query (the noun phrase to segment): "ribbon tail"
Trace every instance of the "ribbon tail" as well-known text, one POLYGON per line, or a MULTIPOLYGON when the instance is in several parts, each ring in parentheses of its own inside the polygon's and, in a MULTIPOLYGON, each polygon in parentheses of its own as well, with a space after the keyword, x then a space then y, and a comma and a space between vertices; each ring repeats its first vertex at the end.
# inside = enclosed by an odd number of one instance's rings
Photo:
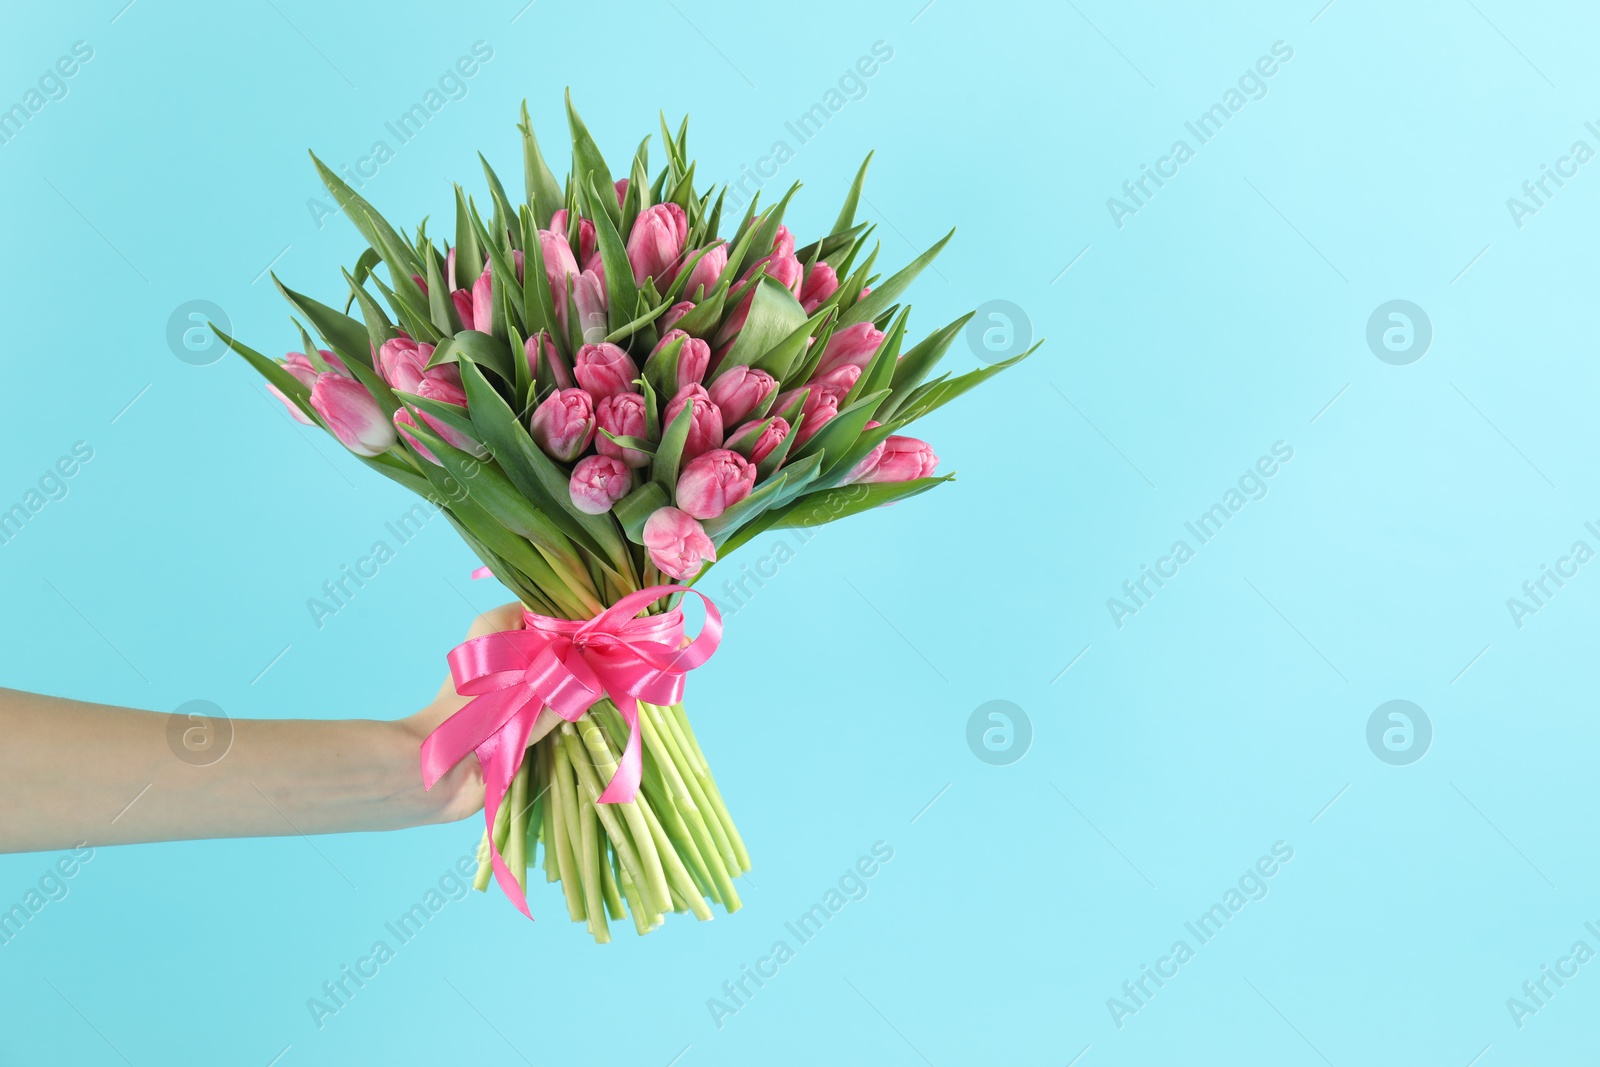
POLYGON ((538 712, 520 715, 476 750, 483 768, 485 790, 484 809, 492 868, 497 882, 506 896, 521 913, 532 920, 524 891, 504 861, 494 839, 494 831, 497 814, 526 755, 527 741, 538 712))
POLYGON ((619 697, 614 695, 613 700, 629 730, 629 737, 617 769, 611 780, 597 799, 597 803, 624 803, 632 801, 638 793, 642 777, 642 743, 637 700, 631 695, 624 694, 619 697))

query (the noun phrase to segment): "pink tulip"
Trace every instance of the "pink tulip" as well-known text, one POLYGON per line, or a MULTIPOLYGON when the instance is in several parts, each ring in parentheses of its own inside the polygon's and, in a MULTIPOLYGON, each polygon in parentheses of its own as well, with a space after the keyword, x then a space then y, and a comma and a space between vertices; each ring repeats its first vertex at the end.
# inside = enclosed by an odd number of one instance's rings
MULTIPOLYGON (((281 366, 300 383, 309 387, 313 384, 318 373, 304 354, 296 352, 288 354, 281 366)), ((267 389, 282 402, 290 415, 297 421, 306 425, 314 425, 313 420, 306 416, 299 406, 275 386, 269 383, 267 389)))
POLYGON ((414 394, 423 379, 429 360, 434 352, 434 346, 417 342, 407 336, 398 336, 387 341, 379 348, 377 363, 382 377, 393 389, 414 394))
POLYGON ((636 283, 642 285, 646 278, 653 277, 660 282, 670 281, 673 270, 683 250, 687 234, 687 220, 684 210, 676 203, 663 203, 646 209, 636 218, 626 244, 627 259, 632 267, 636 283))
MULTIPOLYGON (((454 246, 447 248, 446 259, 446 267, 443 280, 447 290, 462 287, 455 281, 456 250, 454 246)), ((426 285, 422 286, 425 294, 427 292, 426 285)))
POLYGON ((663 430, 686 408, 691 409, 691 423, 680 458, 680 463, 687 463, 710 449, 719 448, 723 442, 723 424, 720 412, 703 386, 691 382, 679 389, 667 406, 662 424, 663 430))
POLYGON ((849 364, 844 364, 824 375, 813 377, 809 385, 815 395, 818 392, 827 392, 833 394, 837 402, 841 403, 858 381, 862 373, 862 368, 849 364))
POLYGON ((763 405, 777 391, 777 382, 768 372, 741 365, 723 370, 712 383, 708 394, 721 413, 725 424, 738 424, 763 405))
POLYGON ((818 261, 806 274, 799 296, 804 310, 809 314, 813 313, 839 289, 839 280, 833 268, 825 262, 818 261))
POLYGON ((486 333, 491 331, 493 319, 493 288, 491 267, 487 264, 472 288, 472 312, 473 328, 486 333))
POLYGON ((617 197, 619 209, 624 206, 626 195, 630 185, 630 178, 617 179, 614 183, 614 190, 617 197))
POLYGON ((472 290, 458 289, 450 293, 451 299, 464 330, 475 330, 474 302, 472 290))
POLYGON ((861 322, 845 327, 834 332, 828 342, 816 371, 815 377, 822 377, 841 366, 849 364, 864 369, 885 339, 885 335, 869 322, 861 322))
POLYGON ((718 517, 727 509, 749 495, 753 488, 757 474, 756 467, 736 452, 718 447, 699 455, 682 468, 675 492, 677 508, 696 518, 709 519, 718 517))
POLYGON ((939 461, 931 446, 919 439, 904 436, 892 435, 881 443, 849 473, 841 484, 901 482, 931 476, 936 469, 939 461))
POLYGON ((652 351, 652 356, 662 351, 681 338, 682 342, 678 349, 672 373, 667 379, 663 390, 674 392, 689 384, 701 384, 709 366, 711 354, 709 345, 703 340, 691 337, 683 331, 674 329, 665 333, 652 351))
POLYGON ((771 253, 781 256, 793 256, 795 252, 795 241, 793 236, 786 225, 780 224, 777 228, 771 253))
MULTIPOLYGON (((453 367, 448 368, 454 374, 440 373, 447 369, 442 367, 429 371, 415 392, 416 396, 459 407, 464 415, 467 411, 467 397, 459 381, 459 372, 453 367)), ((436 434, 453 447, 476 455, 482 452, 482 448, 476 440, 435 416, 419 409, 422 420, 436 434)))
MULTIPOLYGON (((620 392, 602 399, 596 409, 597 428, 619 437, 629 437, 642 440, 647 438, 647 418, 644 398, 640 393, 620 392)), ((600 455, 620 459, 627 467, 638 468, 650 465, 651 455, 639 450, 620 446, 602 434, 596 434, 595 446, 600 455)))
POLYGON ((757 261, 746 271, 745 279, 754 277, 756 270, 764 266, 766 276, 775 280, 798 296, 801 291, 803 276, 803 268, 792 251, 787 254, 776 252, 757 261))
POLYGON ((588 447, 595 434, 595 420, 592 398, 581 387, 555 390, 536 409, 530 421, 530 433, 534 441, 551 457, 563 462, 572 462, 588 447))
POLYGON ((558 304, 564 300, 565 287, 564 280, 566 276, 579 273, 576 259, 565 235, 565 216, 562 212, 562 224, 559 230, 540 230, 538 234, 547 277, 558 304))
POLYGON ((633 381, 639 377, 638 367, 627 353, 614 343, 583 344, 575 354, 573 372, 579 385, 597 401, 618 393, 633 390, 633 381))
POLYGON ((394 427, 366 388, 357 381, 334 372, 319 374, 312 385, 310 403, 342 444, 359 455, 370 457, 380 455, 395 444, 396 438, 394 427))
POLYGON ((429 288, 426 279, 420 274, 413 273, 411 277, 414 282, 421 291, 425 297, 429 293, 429 288))
POLYGON ((817 390, 813 389, 808 396, 802 410, 803 416, 796 440, 796 445, 803 445, 808 441, 838 414, 839 395, 831 390, 817 390))
MULTIPOLYGON (((580 336, 582 340, 596 343, 603 340, 607 332, 607 304, 600 278, 591 271, 572 276, 573 288, 571 302, 576 306, 580 336)), ((564 331, 568 329, 568 300, 564 293, 556 306, 559 323, 564 331)))
POLYGON ((633 486, 633 472, 619 459, 601 455, 590 455, 580 460, 574 468, 569 485, 569 494, 574 507, 585 514, 598 515, 608 512, 616 502, 626 496, 633 486))
POLYGON ((541 384, 548 381, 557 388, 571 388, 575 383, 549 332, 541 331, 525 341, 524 348, 532 379, 541 384))
POLYGON ((782 443, 790 431, 790 424, 782 417, 774 417, 770 420, 753 420, 743 424, 727 435, 727 440, 731 445, 767 422, 766 426, 752 443, 742 444, 739 449, 752 463, 760 464, 782 443))
POLYGON ((395 411, 392 420, 396 430, 423 458, 437 466, 442 466, 437 457, 410 432, 408 428, 416 428, 416 422, 410 411, 400 408, 395 411))
POLYGON ((657 322, 658 328, 664 331, 669 330, 695 306, 692 301, 681 301, 668 309, 657 322))
MULTIPOLYGON (((587 260, 595 253, 596 241, 594 224, 591 220, 579 217, 579 247, 576 254, 578 260, 587 260)), ((568 225, 568 215, 564 208, 553 213, 550 228, 553 233, 566 234, 568 225)))
POLYGON ((682 291, 685 296, 694 299, 710 293, 715 286, 728 261, 728 248, 726 244, 720 244, 705 252, 695 263, 689 274, 682 291), (703 289, 703 293, 697 292, 703 289))
POLYGON ((742 289, 735 290, 741 294, 732 313, 728 316, 714 337, 714 345, 720 349, 729 346, 743 328, 748 318, 754 294, 753 286, 744 285, 742 289))
POLYGON ((597 251, 581 261, 583 273, 592 273, 599 281, 602 293, 609 299, 609 291, 603 257, 597 251))
POLYGON ((674 507, 661 507, 651 514, 643 527, 643 539, 652 561, 662 573, 679 580, 687 580, 698 574, 705 562, 717 560, 715 547, 697 519, 674 507))

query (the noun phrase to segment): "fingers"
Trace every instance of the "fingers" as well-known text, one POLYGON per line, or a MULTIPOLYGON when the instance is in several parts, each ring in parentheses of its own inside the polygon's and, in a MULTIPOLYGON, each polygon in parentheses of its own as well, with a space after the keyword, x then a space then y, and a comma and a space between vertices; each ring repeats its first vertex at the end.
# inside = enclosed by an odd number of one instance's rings
POLYGON ((522 608, 520 604, 514 603, 500 606, 477 617, 469 630, 468 639, 484 636, 492 633, 518 629, 522 629, 522 608))

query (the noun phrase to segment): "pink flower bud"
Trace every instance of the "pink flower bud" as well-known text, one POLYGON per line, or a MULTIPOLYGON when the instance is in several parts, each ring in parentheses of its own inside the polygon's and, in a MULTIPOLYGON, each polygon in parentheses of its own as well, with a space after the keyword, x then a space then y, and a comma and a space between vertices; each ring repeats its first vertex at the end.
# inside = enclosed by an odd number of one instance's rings
POLYGON ((679 580, 687 580, 698 574, 705 562, 717 560, 715 547, 698 520, 675 507, 661 507, 651 514, 643 527, 643 540, 652 560, 662 573, 679 580))
POLYGON ((468 326, 464 319, 463 325, 467 328, 476 329, 488 334, 491 330, 493 318, 493 287, 491 266, 487 263, 484 269, 472 287, 472 325, 468 326))
MULTIPOLYGON (((446 259, 446 267, 443 280, 447 290, 460 287, 455 279, 456 250, 454 246, 447 248, 446 259)), ((426 286, 422 286, 426 294, 426 286)))
POLYGON ((710 293, 715 286, 728 261, 728 248, 726 244, 719 244, 704 253, 695 263, 689 274, 682 292, 689 299, 698 299, 710 293))
MULTIPOLYGON (((619 437, 629 437, 643 440, 647 438, 647 418, 644 398, 640 393, 620 392, 602 399, 596 409, 597 427, 619 437)), ((620 459, 627 467, 640 468, 650 464, 652 458, 646 453, 637 449, 622 447, 598 432, 594 443, 600 455, 620 459)))
POLYGON ((803 445, 808 441, 838 414, 839 394, 831 390, 812 389, 807 398, 802 410, 803 416, 796 440, 796 445, 803 445))
POLYGON ((743 421, 777 391, 777 382, 768 372, 740 365, 723 370, 712 383, 709 390, 710 398, 720 411, 725 425, 735 425, 743 421))
POLYGON ((887 438, 853 469, 841 484, 901 482, 931 476, 936 469, 939 461, 937 456, 926 442, 916 438, 894 435, 887 438))
POLYGON ((357 454, 370 457, 382 454, 395 444, 396 438, 394 427, 366 388, 357 381, 334 372, 320 374, 312 385, 310 403, 342 444, 357 454))
POLYGON ((423 379, 428 363, 434 351, 434 346, 417 342, 407 336, 399 336, 383 343, 378 353, 378 367, 384 380, 394 389, 414 394, 423 379))
POLYGON ((580 388, 554 390, 536 409, 530 421, 530 433, 534 441, 551 457, 563 462, 572 462, 588 447, 595 433, 595 420, 592 400, 589 394, 580 388))
MULTIPOLYGON (((607 332, 607 314, 606 301, 602 284, 598 276, 591 271, 572 275, 573 289, 571 303, 576 306, 580 339, 596 344, 603 340, 607 332)), ((564 333, 569 330, 568 317, 569 302, 563 283, 555 305, 560 326, 564 333)))
MULTIPOLYGON (((753 463, 760 464, 784 441, 790 431, 790 424, 782 417, 773 417, 753 442, 747 445, 741 444, 740 451, 753 463)), ((731 445, 750 433, 767 420, 753 420, 740 426, 726 436, 731 445)))
POLYGON ((802 306, 807 313, 812 314, 839 289, 839 281, 833 268, 825 262, 819 260, 806 274, 799 296, 802 306))
POLYGON ((540 230, 538 235, 547 277, 558 305, 565 299, 564 280, 566 276, 579 273, 576 259, 565 236, 566 224, 565 211, 557 212, 561 217, 561 225, 551 230, 540 230))
POLYGON ((617 393, 633 390, 633 381, 639 377, 638 367, 627 353, 614 343, 583 344, 575 354, 573 372, 579 385, 597 401, 617 393))
MULTIPOLYGON (((443 366, 429 371, 415 391, 416 396, 461 408, 464 415, 467 410, 467 397, 460 383, 458 369, 452 366, 443 366)), ((448 444, 455 448, 477 455, 481 454, 483 450, 478 442, 458 429, 426 411, 420 411, 424 423, 448 444)))
POLYGON ((688 228, 684 210, 676 203, 663 203, 646 209, 636 218, 626 244, 626 253, 637 283, 642 285, 646 278, 654 277, 660 282, 668 282, 683 250, 688 228))
POLYGON ((860 378, 862 371, 860 367, 845 363, 824 375, 814 377, 809 384, 814 396, 817 392, 828 392, 833 394, 837 402, 841 403, 860 378))
POLYGON ((885 339, 885 335, 869 322, 861 322, 839 329, 832 334, 823 353, 814 377, 820 377, 847 364, 864 369, 885 339))
POLYGON ((633 473, 620 459, 601 455, 590 455, 580 460, 574 468, 569 485, 569 494, 574 507, 585 514, 598 515, 608 512, 616 502, 628 494, 633 485, 633 473))
POLYGON ((753 277, 757 269, 764 267, 766 276, 773 279, 796 295, 800 294, 803 277, 803 268, 793 253, 784 254, 775 252, 752 265, 745 275, 747 279, 753 277))
POLYGON ((795 241, 792 234, 785 225, 780 223, 776 231, 771 253, 782 256, 793 256, 795 252, 795 241))
POLYGON ((670 330, 685 315, 695 307, 694 303, 690 301, 681 301, 668 309, 657 322, 658 328, 664 331, 670 330))
POLYGON ((558 388, 572 388, 574 384, 571 374, 548 332, 541 331, 525 342, 524 347, 532 379, 542 385, 547 382, 558 388))
POLYGON ((716 518, 728 508, 748 496, 753 488, 757 473, 756 467, 736 452, 718 447, 699 455, 682 468, 675 492, 677 508, 696 518, 703 519, 716 518))
POLYGON ((666 382, 665 391, 675 392, 686 385, 701 383, 709 366, 711 354, 709 345, 703 340, 691 337, 681 330, 674 329, 666 332, 651 352, 653 356, 681 338, 683 342, 678 348, 674 367, 666 382))
POLYGON ((685 385, 673 396, 666 409, 662 425, 664 430, 686 407, 691 409, 691 423, 680 458, 680 464, 685 464, 708 450, 720 447, 723 442, 723 426, 721 414, 703 386, 691 383, 685 385))
POLYGON ((624 206, 626 195, 630 185, 630 179, 625 178, 614 181, 614 189, 617 199, 619 208, 624 206))
POLYGON ((450 292, 451 299, 464 330, 470 330, 475 329, 474 305, 473 292, 465 289, 460 289, 450 292))
MULTIPOLYGON (((586 218, 579 218, 579 247, 576 254, 577 260, 587 260, 594 254, 596 245, 595 227, 592 221, 586 218)), ((562 234, 567 233, 568 219, 567 211, 563 208, 556 211, 553 215, 550 228, 553 233, 562 234)))
POLYGON ((313 385, 319 372, 304 353, 298 352, 287 353, 282 365, 287 372, 308 388, 313 385))

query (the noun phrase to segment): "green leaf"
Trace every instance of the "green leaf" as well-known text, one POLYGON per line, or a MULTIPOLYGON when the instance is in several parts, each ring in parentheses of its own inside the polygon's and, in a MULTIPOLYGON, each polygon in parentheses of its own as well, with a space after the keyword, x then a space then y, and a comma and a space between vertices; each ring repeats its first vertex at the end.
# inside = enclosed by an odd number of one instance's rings
POLYGON ((849 309, 841 318, 841 324, 846 325, 874 319, 895 302, 922 270, 933 261, 953 236, 953 229, 910 264, 873 289, 872 293, 849 309))
POLYGON ((917 388, 938 363, 956 336, 960 334, 975 313, 970 312, 931 334, 905 354, 896 364, 891 381, 891 394, 882 411, 883 421, 889 421, 913 390, 917 388))
POLYGON ((392 231, 388 234, 378 230, 376 234, 378 242, 376 246, 389 270, 391 284, 395 295, 423 317, 428 319, 429 300, 411 275, 414 271, 420 273, 424 265, 414 251, 402 242, 394 243, 392 231))
POLYGON ((443 334, 449 336, 460 332, 463 327, 460 317, 444 280, 436 258, 431 255, 427 257, 427 273, 430 319, 436 328, 443 334))
POLYGON ((573 540, 602 559, 609 559, 625 573, 630 569, 625 547, 608 517, 579 514, 570 507, 569 475, 535 445, 520 419, 476 367, 462 364, 461 371, 473 427, 472 435, 489 449, 508 477, 532 504, 546 513, 573 540))
POLYGON ((593 219, 596 233, 596 243, 605 269, 608 312, 608 330, 615 331, 633 320, 638 301, 638 293, 623 241, 615 228, 612 218, 597 206, 609 203, 612 208, 616 208, 614 192, 608 188, 603 190, 592 183, 587 190, 588 198, 586 214, 593 219))
POLYGON ((729 264, 737 274, 744 269, 746 256, 753 255, 759 260, 769 254, 775 241, 778 229, 790 200, 801 187, 797 181, 788 190, 779 202, 762 214, 759 221, 744 234, 751 239, 747 242, 741 241, 735 251, 737 260, 730 254, 729 264))
POLYGON ((399 335, 399 331, 394 326, 378 304, 351 273, 346 271, 344 276, 351 289, 351 303, 358 302, 366 325, 368 341, 372 351, 380 350, 385 342, 399 335))
MULTIPOLYGON (((409 408, 426 413, 456 430, 475 438, 477 430, 466 408, 433 399, 398 391, 393 394, 409 408)), ((477 456, 480 460, 485 456, 477 456)))
POLYGON ((515 370, 507 342, 497 341, 488 335, 475 330, 464 330, 437 346, 428 366, 436 366, 448 363, 460 363, 465 360, 494 371, 507 385, 514 385, 516 378, 515 370))
POLYGON ((888 330, 885 338, 841 404, 847 406, 866 394, 889 389, 903 342, 910 308, 903 308, 888 330))
POLYGON ((719 546, 730 538, 741 527, 778 502, 787 478, 787 472, 781 472, 764 483, 743 499, 724 510, 722 514, 702 522, 703 528, 714 544, 719 546))
POLYGON ((772 525, 781 528, 813 527, 917 495, 952 479, 954 474, 902 482, 858 484, 824 490, 807 495, 798 500, 777 517, 772 525))
MULTIPOLYGON (((381 258, 375 249, 369 247, 362 252, 358 258, 354 270, 354 276, 358 285, 362 282, 381 261, 381 258)), ((348 315, 354 297, 347 301, 344 311, 348 315)))
POLYGON ((933 411, 1004 370, 1022 361, 1032 354, 1045 342, 1041 339, 1025 352, 1004 361, 938 382, 929 390, 921 391, 909 398, 902 411, 895 413, 894 424, 898 427, 906 425, 933 411))
POLYGON ((660 484, 670 498, 675 492, 682 452, 692 422, 693 404, 686 404, 663 432, 651 465, 652 480, 660 484))
POLYGON ((833 469, 850 450, 862 433, 866 422, 870 420, 881 400, 888 395, 888 390, 880 390, 851 404, 826 423, 796 454, 799 459, 823 452, 827 457, 825 471, 833 469))
POLYGON ((542 249, 532 215, 525 211, 521 215, 525 251, 524 322, 528 335, 543 331, 549 333, 553 339, 557 339, 558 348, 564 349, 565 341, 556 316, 554 300, 548 282, 542 249))
POLYGON ((850 230, 854 223, 854 219, 864 184, 866 174, 874 153, 869 151, 858 171, 831 232, 835 234, 850 230))
POLYGON ((628 540, 643 545, 643 526, 651 514, 670 503, 670 497, 660 484, 652 480, 644 483, 615 504, 613 511, 628 540))
POLYGON ((479 159, 487 181, 495 210, 494 214, 495 228, 493 245, 497 246, 506 239, 516 215, 511 208, 503 187, 496 173, 483 155, 479 152, 479 159))
MULTIPOLYGON (((547 228, 555 212, 565 205, 564 195, 548 166, 534 134, 525 100, 522 106, 520 129, 523 139, 526 197, 539 229, 547 228)), ((524 251, 530 250, 525 238, 524 251)))
POLYGON ((264 356, 227 335, 213 323, 208 322, 208 326, 219 339, 229 348, 240 355, 265 378, 282 393, 291 399, 314 424, 322 425, 321 418, 311 406, 309 400, 310 390, 274 360, 264 356))
POLYGON ((454 188, 456 205, 456 237, 454 267, 454 277, 447 280, 450 289, 469 289, 482 272, 485 260, 468 208, 467 200, 460 186, 456 184, 454 188))
POLYGON ((287 288, 273 273, 272 278, 280 293, 303 317, 307 319, 331 348, 347 363, 360 363, 370 368, 372 364, 367 328, 364 324, 324 304, 287 288))
MULTIPOLYGON (((572 179, 580 190, 592 187, 604 187, 607 196, 598 198, 598 213, 603 212, 614 228, 620 223, 621 213, 617 202, 610 172, 598 148, 572 103, 570 89, 566 92, 566 105, 573 146, 572 179)), ((608 261, 607 266, 609 282, 611 266, 608 261)))
POLYGON ((746 322, 722 364, 731 366, 749 363, 778 346, 809 321, 799 302, 786 287, 764 276, 757 285, 746 322))
MULTIPOLYGON (((792 332, 749 365, 754 368, 766 371, 778 382, 782 382, 792 369, 796 361, 807 352, 807 343, 833 313, 832 308, 818 312, 795 328, 792 332)), ((725 359, 722 366, 727 367, 733 366, 731 359, 725 359)))
POLYGON ((355 192, 311 152, 311 157, 321 179, 341 209, 356 227, 372 248, 382 253, 386 245, 397 251, 404 250, 409 254, 401 258, 407 278, 412 270, 420 272, 421 262, 404 240, 371 205, 355 192))

